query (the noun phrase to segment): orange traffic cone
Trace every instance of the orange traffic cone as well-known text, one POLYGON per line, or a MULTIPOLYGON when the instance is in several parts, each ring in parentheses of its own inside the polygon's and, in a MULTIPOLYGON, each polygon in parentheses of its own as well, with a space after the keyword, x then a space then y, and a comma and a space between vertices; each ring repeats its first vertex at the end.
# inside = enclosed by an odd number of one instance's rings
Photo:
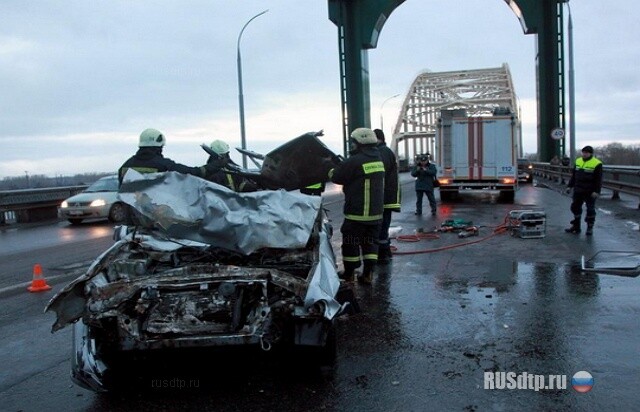
POLYGON ((31 292, 41 292, 46 291, 51 289, 51 286, 47 284, 46 280, 42 273, 42 268, 40 264, 35 264, 33 270, 33 279, 31 285, 27 289, 31 292))

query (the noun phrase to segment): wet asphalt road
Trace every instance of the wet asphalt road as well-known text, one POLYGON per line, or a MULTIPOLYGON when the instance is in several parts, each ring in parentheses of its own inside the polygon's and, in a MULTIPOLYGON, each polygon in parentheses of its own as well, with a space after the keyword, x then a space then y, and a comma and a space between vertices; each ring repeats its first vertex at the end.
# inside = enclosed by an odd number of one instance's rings
MULTIPOLYGON (((409 183, 403 192, 403 212, 394 216, 393 226, 401 226, 404 235, 421 228, 426 232, 447 218, 464 218, 482 226, 479 239, 491 233, 510 209, 545 208, 549 222, 545 239, 521 239, 499 234, 479 243, 438 252, 396 256, 392 264, 381 268, 372 286, 355 286, 363 313, 338 320, 338 360, 333 372, 305 368, 298 359, 288 363, 275 355, 250 352, 215 354, 192 353, 141 366, 140 376, 131 384, 132 393, 107 396, 94 394, 70 384, 69 369, 70 330, 49 334, 52 316, 40 313, 51 294, 0 294, 0 411, 70 410, 150 410, 295 411, 310 410, 347 411, 506 410, 639 410, 640 398, 635 389, 640 385, 640 304, 638 298, 640 278, 581 274, 577 266, 581 255, 591 256, 599 250, 640 250, 639 215, 634 199, 626 203, 601 199, 595 237, 566 235, 562 229, 571 217, 568 211, 569 198, 553 190, 524 185, 512 205, 495 203, 495 196, 464 196, 460 201, 440 206, 439 216, 413 216, 414 193, 409 183), (567 390, 485 390, 483 378, 485 371, 567 375, 567 390), (590 392, 582 395, 571 388, 571 376, 580 369, 592 373, 595 384, 590 392)), ((425 251, 462 242, 452 233, 443 233, 439 239, 410 243, 394 242, 400 252, 425 251)), ((337 235, 341 203, 328 204, 337 235)))

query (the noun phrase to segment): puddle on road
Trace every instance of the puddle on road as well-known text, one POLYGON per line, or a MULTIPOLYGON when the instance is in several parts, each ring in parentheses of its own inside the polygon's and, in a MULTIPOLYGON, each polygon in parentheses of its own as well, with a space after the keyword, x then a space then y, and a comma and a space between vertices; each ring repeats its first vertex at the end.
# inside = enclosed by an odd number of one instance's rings
MULTIPOLYGON (((539 325, 561 325, 566 321, 557 316, 579 320, 581 310, 598 300, 601 289, 599 276, 581 272, 578 264, 562 264, 532 263, 502 260, 494 262, 488 267, 467 275, 449 275, 424 273, 424 265, 419 274, 412 273, 418 265, 402 265, 406 272, 401 276, 392 277, 388 306, 400 314, 402 335, 415 342, 428 342, 454 340, 489 341, 516 334, 528 334, 527 330, 534 330, 542 336, 546 335, 545 328, 539 325)), ((527 342, 536 339, 527 337, 527 342)))

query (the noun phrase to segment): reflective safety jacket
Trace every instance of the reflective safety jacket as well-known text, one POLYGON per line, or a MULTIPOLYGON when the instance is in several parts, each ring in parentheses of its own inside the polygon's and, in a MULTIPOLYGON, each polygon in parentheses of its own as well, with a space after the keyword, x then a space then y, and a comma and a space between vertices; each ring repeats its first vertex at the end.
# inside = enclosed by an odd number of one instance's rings
POLYGON ((203 178, 206 174, 206 169, 203 167, 191 167, 177 163, 168 158, 164 158, 159 147, 141 147, 134 156, 130 158, 120 167, 118 175, 120 185, 124 176, 129 169, 133 169, 141 173, 152 173, 170 171, 174 171, 186 174, 191 174, 203 178))
POLYGON ((317 183, 307 186, 304 188, 300 189, 300 192, 304 194, 317 196, 321 196, 321 195, 325 188, 325 183, 323 182, 321 183, 317 183))
POLYGON ((382 218, 384 199, 384 183, 385 169, 377 147, 363 147, 339 165, 329 171, 329 177, 333 183, 342 185, 345 196, 344 211, 345 219, 367 224, 378 224, 382 218))
POLYGON ((392 150, 383 143, 379 143, 377 147, 380 153, 380 156, 383 162, 385 170, 384 189, 384 209, 389 209, 395 211, 400 211, 401 203, 401 193, 398 181, 398 170, 396 157, 392 150))
POLYGON ((236 192, 253 192, 257 190, 256 185, 248 179, 242 176, 233 173, 229 173, 225 168, 211 175, 207 175, 207 180, 208 180, 226 187, 236 192))
POLYGON ((574 168, 568 186, 574 188, 574 193, 582 193, 589 194, 595 192, 599 194, 602 186, 602 162, 593 156, 586 161, 581 157, 576 159, 574 168))

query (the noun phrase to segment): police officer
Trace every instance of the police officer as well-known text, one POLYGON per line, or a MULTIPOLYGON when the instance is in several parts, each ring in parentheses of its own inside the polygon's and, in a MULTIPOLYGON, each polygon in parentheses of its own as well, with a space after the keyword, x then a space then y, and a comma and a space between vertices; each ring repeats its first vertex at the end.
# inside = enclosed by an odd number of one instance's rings
POLYGON ((231 159, 229 153, 230 149, 228 144, 221 140, 214 140, 209 147, 216 154, 209 157, 207 164, 212 166, 215 172, 207 174, 206 178, 211 181, 217 183, 237 192, 252 192, 257 190, 257 186, 248 179, 236 173, 232 173, 228 166, 230 165, 238 167, 231 159))
POLYGON ((357 128, 350 135, 350 157, 342 163, 329 171, 329 177, 333 183, 342 185, 345 196, 344 211, 344 222, 341 228, 342 236, 342 250, 344 269, 343 278, 348 281, 352 281, 357 268, 361 267, 361 254, 363 263, 363 273, 357 278, 360 283, 371 283, 374 268, 378 258, 378 247, 379 229, 383 214, 385 169, 377 147, 377 139, 375 134, 370 128, 357 128))
POLYGON ((574 216, 570 227, 564 230, 568 233, 579 234, 581 231, 580 222, 583 202, 586 206, 586 214, 585 221, 587 224, 586 235, 590 237, 593 233, 593 228, 596 216, 595 203, 600 194, 602 185, 602 173, 603 165, 601 161, 592 155, 594 151, 592 146, 585 146, 581 151, 582 156, 576 160, 571 179, 568 184, 567 193, 573 188, 573 194, 570 209, 574 216))
POLYGON ((170 171, 174 171, 187 174, 191 174, 200 177, 205 177, 208 172, 214 171, 217 167, 213 165, 207 165, 200 167, 191 167, 175 162, 170 159, 164 157, 162 153, 163 148, 166 143, 166 138, 161 132, 155 129, 148 128, 141 133, 139 139, 139 148, 136 154, 130 158, 120 167, 118 175, 120 185, 125 175, 130 168, 141 173, 150 173, 170 171))
POLYGON ((401 196, 400 187, 398 183, 398 169, 396 157, 392 150, 386 145, 384 132, 380 129, 374 129, 377 139, 377 147, 384 165, 385 170, 384 187, 384 195, 383 216, 380 228, 379 239, 378 262, 381 263, 389 262, 392 258, 389 237, 389 229, 391 221, 392 212, 400 212, 401 202, 401 196))

